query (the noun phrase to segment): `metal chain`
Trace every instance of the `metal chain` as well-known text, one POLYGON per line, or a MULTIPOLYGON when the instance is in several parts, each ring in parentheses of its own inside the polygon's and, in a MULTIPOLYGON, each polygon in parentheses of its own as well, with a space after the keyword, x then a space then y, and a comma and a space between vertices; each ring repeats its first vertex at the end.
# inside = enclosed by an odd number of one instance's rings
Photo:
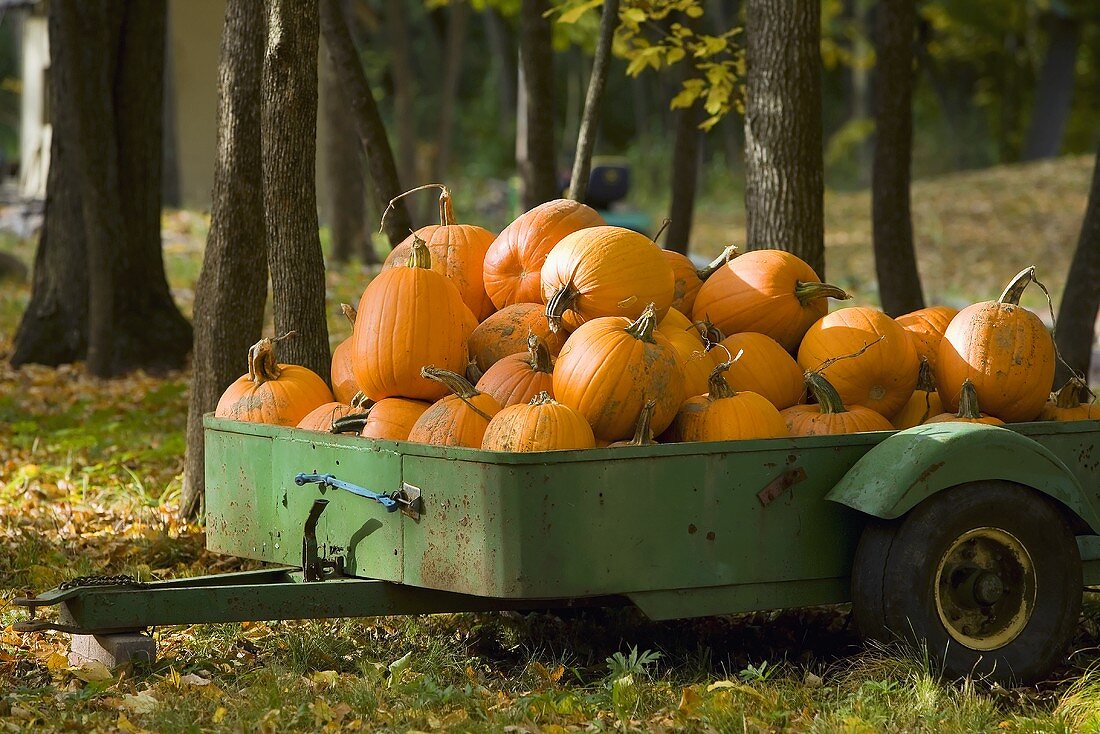
POLYGON ((119 575, 94 575, 82 576, 71 579, 60 584, 58 588, 61 590, 66 590, 79 587, 98 586, 119 586, 142 587, 146 585, 142 582, 140 582, 132 575, 121 574, 119 575))

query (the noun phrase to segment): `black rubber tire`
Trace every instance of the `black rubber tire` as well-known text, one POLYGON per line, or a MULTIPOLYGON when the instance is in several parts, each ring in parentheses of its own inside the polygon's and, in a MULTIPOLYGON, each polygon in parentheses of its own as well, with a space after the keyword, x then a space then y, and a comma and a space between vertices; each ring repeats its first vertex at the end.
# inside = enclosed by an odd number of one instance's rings
POLYGON ((873 622, 880 617, 890 634, 927 646, 928 656, 946 677, 976 676, 1001 683, 1028 683, 1040 680, 1065 659, 1066 650, 1079 622, 1083 592, 1082 566, 1074 532, 1064 514, 1050 499, 1032 489, 1006 481, 987 481, 966 484, 938 493, 913 509, 897 526, 888 540, 886 528, 871 528, 860 562, 864 567, 874 563, 873 553, 882 553, 881 610, 865 598, 875 594, 873 574, 860 570, 861 595, 870 635, 878 634, 873 622), (964 646, 951 637, 937 613, 934 587, 937 568, 947 549, 963 534, 986 526, 1012 533, 1031 558, 1035 576, 1035 601, 1031 616, 1016 638, 996 650, 978 651, 964 646))
POLYGON ((885 560, 888 556, 901 522, 873 518, 862 531, 854 558, 851 582, 852 611, 857 630, 863 639, 886 643, 892 640, 885 618, 883 587, 886 570, 885 560))

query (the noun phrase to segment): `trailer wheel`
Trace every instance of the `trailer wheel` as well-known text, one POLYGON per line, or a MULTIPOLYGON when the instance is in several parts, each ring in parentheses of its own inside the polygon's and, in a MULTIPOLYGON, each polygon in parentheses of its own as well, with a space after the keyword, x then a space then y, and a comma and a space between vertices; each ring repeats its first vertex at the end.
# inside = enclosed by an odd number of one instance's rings
POLYGON ((875 518, 864 527, 856 550, 852 576, 852 610, 856 627, 863 638, 887 643, 892 637, 886 625, 883 588, 887 569, 883 562, 888 556, 900 523, 896 521, 886 521, 875 518))
POLYGON ((1074 534, 1065 516, 1052 502, 1031 489, 1007 482, 987 481, 962 485, 931 497, 908 514, 887 539, 889 528, 870 526, 867 542, 861 541, 854 577, 853 588, 858 620, 868 617, 869 633, 875 637, 874 620, 880 618, 889 634, 927 645, 929 657, 949 678, 972 674, 1000 682, 1040 680, 1064 659, 1065 651, 1079 620, 1082 598, 1082 566, 1074 534), (876 563, 881 585, 881 608, 873 601, 876 563))

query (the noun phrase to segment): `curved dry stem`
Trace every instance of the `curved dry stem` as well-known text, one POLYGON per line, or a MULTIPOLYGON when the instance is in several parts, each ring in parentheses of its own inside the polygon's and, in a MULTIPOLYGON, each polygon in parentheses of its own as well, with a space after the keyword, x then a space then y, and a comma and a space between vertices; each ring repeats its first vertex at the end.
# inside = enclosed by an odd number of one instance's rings
POLYGON ((1035 275, 1036 267, 1032 265, 1019 272, 1009 283, 997 301, 1006 304, 1019 305, 1023 292, 1030 283, 1035 280, 1035 275))
POLYGON ((823 298, 832 298, 840 300, 848 300, 852 298, 851 294, 838 287, 827 283, 798 281, 795 288, 794 294, 804 308, 813 301, 823 298))
MULTIPOLYGON (((713 401, 718 399, 734 397, 738 394, 729 384, 725 378, 724 374, 732 365, 736 358, 732 358, 718 364, 711 373, 708 379, 708 400, 713 401)), ((741 356, 742 351, 738 354, 737 359, 741 356)))
POLYGON ((656 343, 654 336, 657 324, 657 321, 654 303, 649 303, 635 322, 633 322, 625 328, 625 331, 636 339, 650 343, 656 343))
POLYGON ((860 349, 853 353, 838 356, 827 359, 815 370, 811 371, 820 374, 837 362, 857 357, 863 354, 873 346, 881 342, 887 337, 884 333, 877 339, 869 343, 864 344, 860 349))
POLYGON ((550 330, 554 333, 559 333, 562 328, 562 318, 565 312, 572 309, 579 294, 579 292, 571 282, 562 287, 548 300, 545 311, 550 330))
POLYGON ((341 310, 346 319, 347 319, 353 326, 357 317, 357 309, 346 303, 341 303, 341 310))
POLYGON ((413 235, 413 241, 407 263, 407 267, 414 268, 431 269, 432 265, 431 253, 425 241, 414 232, 413 235))
POLYGON ((718 257, 713 260, 707 265, 697 270, 696 273, 700 280, 705 281, 718 270, 740 254, 736 245, 730 244, 722 251, 718 257))
POLYGON ((959 407, 956 417, 960 418, 975 419, 979 419, 983 417, 980 411, 976 389, 973 383, 970 379, 966 379, 963 384, 960 393, 959 407))
POLYGON ((619 445, 638 446, 643 446, 655 444, 652 428, 652 419, 657 403, 656 399, 651 399, 646 402, 641 411, 637 420, 635 432, 632 438, 624 444, 619 445))
POLYGON ((816 400, 819 405, 819 411, 823 414, 835 414, 847 412, 841 398, 833 385, 819 372, 807 371, 804 375, 805 384, 816 400))
POLYGON ((658 230, 652 238, 654 244, 671 224, 671 219, 666 217, 663 221, 661 225, 658 230))
POLYGON ((488 421, 493 418, 472 403, 471 399, 481 394, 467 378, 457 373, 432 366, 421 367, 421 377, 433 380, 442 384, 476 413, 488 421))
POLYGON ((275 344, 297 336, 297 332, 293 330, 277 337, 266 337, 262 338, 248 350, 248 376, 250 380, 258 385, 270 380, 278 380, 283 370, 278 365, 274 349, 275 344))
POLYGON ((542 339, 537 335, 533 333, 529 333, 527 342, 528 346, 529 358, 528 362, 534 371, 551 374, 553 370, 553 361, 548 347, 542 339))
POLYGON ((449 189, 442 183, 429 183, 414 188, 404 192, 392 198, 381 215, 379 233, 383 232, 386 217, 398 201, 408 195, 431 188, 437 188, 441 189, 440 200, 440 225, 454 224, 453 210, 451 206, 451 195, 449 189))
POLYGON ((935 379, 934 373, 928 360, 926 357, 921 357, 918 373, 918 380, 915 390, 931 393, 937 391, 937 385, 935 379))

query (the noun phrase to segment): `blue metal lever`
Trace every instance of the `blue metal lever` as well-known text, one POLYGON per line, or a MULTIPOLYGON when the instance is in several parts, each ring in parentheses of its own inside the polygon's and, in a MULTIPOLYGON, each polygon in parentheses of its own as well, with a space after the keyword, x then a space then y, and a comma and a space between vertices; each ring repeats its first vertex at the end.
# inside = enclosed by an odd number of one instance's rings
POLYGON ((293 480, 299 487, 309 483, 315 483, 322 486, 342 489, 361 497, 376 501, 383 505, 387 512, 394 512, 399 509, 397 501, 389 495, 378 493, 351 483, 341 480, 330 474, 311 474, 302 472, 297 474, 293 480))

